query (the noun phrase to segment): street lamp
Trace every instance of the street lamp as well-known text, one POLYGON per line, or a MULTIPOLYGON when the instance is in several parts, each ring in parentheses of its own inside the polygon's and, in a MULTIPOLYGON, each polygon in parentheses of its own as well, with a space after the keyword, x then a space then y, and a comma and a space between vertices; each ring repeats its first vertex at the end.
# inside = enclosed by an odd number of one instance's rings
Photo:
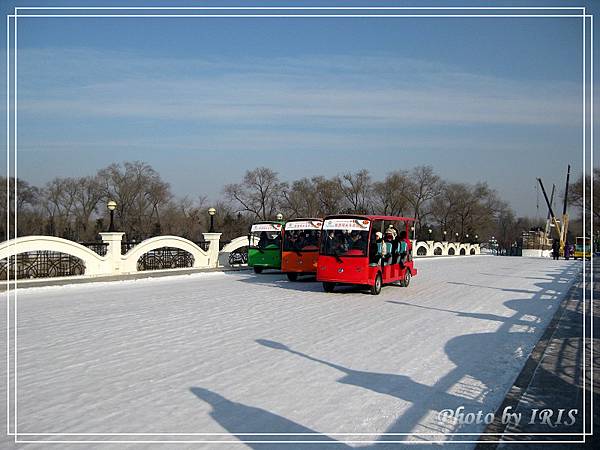
POLYGON ((115 231, 114 224, 114 210, 116 209, 117 205, 117 204, 114 200, 110 200, 107 204, 107 208, 109 209, 110 213, 110 223, 108 231, 110 232, 114 232, 115 231))
POLYGON ((210 224, 209 233, 214 233, 214 217, 216 213, 216 209, 213 207, 212 207, 208 209, 208 213, 210 217, 210 224))
POLYGON ((446 241, 447 241, 447 232, 445 229, 443 232, 443 240, 446 241))
POLYGON ((430 227, 428 230, 429 236, 429 240, 431 240, 432 234, 432 230, 430 227))
POLYGON ((455 234, 456 238, 456 242, 458 242, 459 238, 458 240, 459 236, 459 234, 457 231, 455 234))
POLYGON ((284 214, 278 213, 276 217, 279 221, 283 220, 283 215, 284 214))

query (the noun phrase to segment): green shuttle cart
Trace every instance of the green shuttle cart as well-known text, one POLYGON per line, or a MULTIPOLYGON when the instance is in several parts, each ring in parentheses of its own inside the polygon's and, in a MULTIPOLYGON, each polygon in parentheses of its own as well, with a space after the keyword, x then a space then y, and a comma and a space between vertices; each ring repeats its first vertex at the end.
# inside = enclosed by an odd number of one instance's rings
POLYGON ((255 273, 260 273, 265 269, 281 269, 281 246, 284 221, 265 221, 255 223, 251 226, 249 235, 248 262, 248 266, 254 268, 255 273))

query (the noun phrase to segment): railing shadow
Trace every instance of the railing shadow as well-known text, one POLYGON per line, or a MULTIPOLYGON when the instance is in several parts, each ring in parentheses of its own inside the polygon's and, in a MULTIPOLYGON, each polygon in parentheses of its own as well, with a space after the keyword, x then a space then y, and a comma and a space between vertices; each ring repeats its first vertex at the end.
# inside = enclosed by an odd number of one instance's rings
MULTIPOLYGON (((553 270, 546 274, 548 279, 535 284, 540 290, 483 287, 530 295, 530 298, 516 298, 507 300, 502 304, 514 312, 511 316, 505 317, 493 314, 471 312, 409 304, 404 302, 390 302, 402 307, 418 307, 474 319, 498 322, 499 326, 495 331, 465 334, 450 339, 444 346, 445 354, 454 366, 432 385, 420 383, 403 374, 372 372, 344 366, 292 348, 282 343, 264 339, 256 339, 257 343, 278 352, 284 352, 339 371, 342 375, 336 382, 407 401, 411 404, 385 431, 385 433, 409 433, 419 426, 430 430, 439 439, 447 432, 471 432, 476 436, 447 436, 449 440, 473 440, 485 428, 483 424, 459 424, 449 421, 434 423, 421 423, 433 412, 465 406, 465 412, 475 412, 487 408, 483 413, 494 412, 506 393, 503 386, 513 383, 512 372, 516 376, 536 342, 529 342, 530 348, 523 348, 524 338, 535 332, 540 334, 551 319, 547 313, 542 321, 540 306, 552 309, 557 300, 567 292, 571 284, 562 282, 575 272, 570 266, 561 270, 553 270), (464 383, 465 378, 476 380, 475 384, 464 383), (493 401, 492 405, 484 403, 489 395, 493 401), (459 393, 452 393, 452 389, 460 386, 459 393)), ((195 387, 192 392, 213 407, 211 415, 219 424, 236 436, 243 435, 244 431, 252 432, 315 433, 307 427, 265 410, 233 402, 207 389, 195 387), (245 420, 249 420, 249 425, 243 425, 245 420)), ((406 440, 403 436, 386 436, 382 434, 377 438, 378 444, 391 440, 406 440)), ((335 442, 331 437, 319 434, 317 439, 335 442)), ((272 436, 267 440, 280 440, 282 436, 272 436)), ((247 442, 248 436, 240 436, 247 442)), ((296 435, 294 439, 306 439, 296 435)), ((257 448, 250 442, 250 447, 257 448)))

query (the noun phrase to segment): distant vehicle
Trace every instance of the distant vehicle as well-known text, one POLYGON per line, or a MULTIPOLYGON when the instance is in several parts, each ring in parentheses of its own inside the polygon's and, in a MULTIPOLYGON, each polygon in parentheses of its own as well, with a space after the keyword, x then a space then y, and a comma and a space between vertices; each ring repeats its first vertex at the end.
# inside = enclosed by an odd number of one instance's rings
POLYGON ((284 226, 281 269, 287 276, 290 281, 296 281, 299 275, 316 274, 317 268, 318 253, 323 220, 319 218, 309 218, 307 219, 296 219, 288 221, 284 226))
POLYGON ((252 225, 248 236, 249 243, 248 254, 248 266, 254 268, 254 272, 258 274, 265 269, 281 269, 281 247, 283 226, 285 222, 281 221, 264 221, 258 222, 252 225))
POLYGON ((411 278, 417 274, 412 258, 412 245, 409 240, 410 223, 414 222, 413 218, 394 216, 346 215, 335 215, 324 218, 317 268, 317 280, 323 282, 324 292, 332 292, 337 284, 367 285, 373 295, 378 295, 383 285, 398 282, 402 286, 409 286, 411 278), (381 233, 379 240, 376 233, 381 233))
POLYGON ((584 258, 589 259, 591 258, 591 239, 588 237, 577 237, 576 240, 575 250, 573 255, 574 259, 584 258))

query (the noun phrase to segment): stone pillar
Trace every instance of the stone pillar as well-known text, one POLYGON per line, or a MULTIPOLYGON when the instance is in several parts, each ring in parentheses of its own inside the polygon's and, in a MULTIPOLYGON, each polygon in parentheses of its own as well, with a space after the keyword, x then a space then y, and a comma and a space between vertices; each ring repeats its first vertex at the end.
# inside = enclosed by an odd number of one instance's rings
POLYGON ((208 268, 217 268, 219 265, 218 257, 219 255, 220 237, 222 233, 203 233, 204 239, 209 242, 208 255, 208 268))
POLYGON ((416 248, 417 244, 417 240, 415 239, 411 239, 413 240, 410 240, 412 245, 411 250, 411 255, 413 258, 417 256, 416 248))
POLYGON ((115 275, 121 273, 121 245, 122 239, 125 233, 121 232, 101 232, 100 235, 104 243, 108 243, 107 254, 106 252, 107 264, 107 273, 115 275))
POLYGON ((434 241, 432 240, 428 240, 426 241, 427 247, 427 252, 426 256, 432 256, 434 255, 434 251, 433 247, 434 241))

